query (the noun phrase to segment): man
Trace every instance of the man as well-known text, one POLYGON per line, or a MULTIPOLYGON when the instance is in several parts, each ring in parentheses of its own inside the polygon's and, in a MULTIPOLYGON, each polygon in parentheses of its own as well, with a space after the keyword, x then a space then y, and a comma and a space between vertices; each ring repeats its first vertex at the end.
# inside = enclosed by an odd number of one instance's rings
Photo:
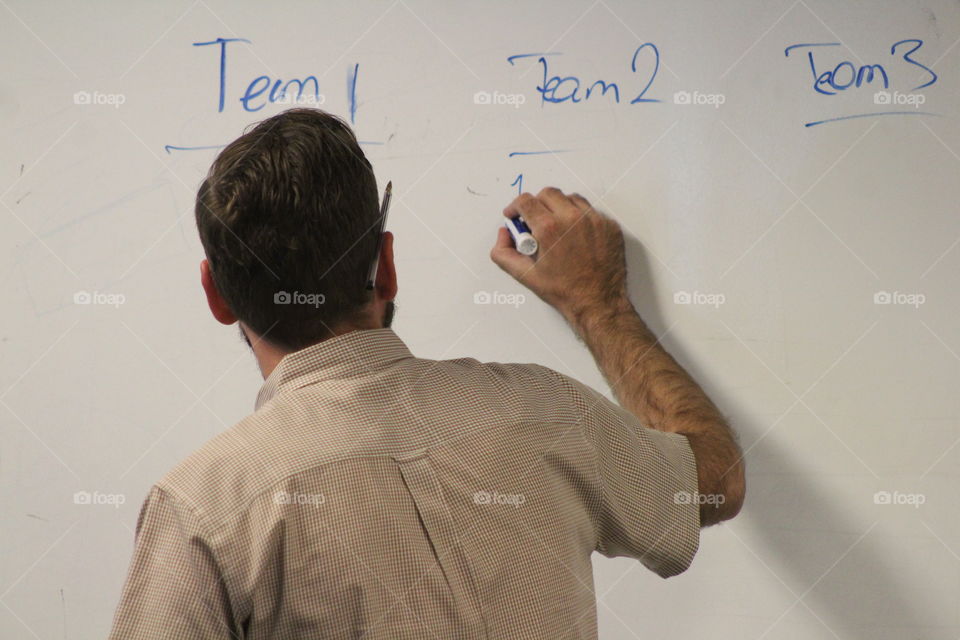
POLYGON ((133 560, 114 621, 113 638, 596 638, 596 601, 592 588, 591 553, 634 557, 664 578, 686 570, 698 548, 700 528, 737 515, 745 492, 741 453, 724 418, 694 381, 659 345, 627 299, 623 237, 617 224, 592 208, 584 198, 551 189, 517 198, 503 212, 523 215, 541 245, 536 259, 516 253, 502 227, 490 258, 560 312, 590 349, 622 407, 573 379, 538 365, 482 363, 470 358, 434 362, 414 357, 390 328, 397 288, 392 233, 383 233, 380 252, 378 195, 372 170, 346 123, 319 110, 291 110, 264 121, 221 151, 197 195, 196 217, 207 260, 201 262, 201 280, 212 315, 223 324, 239 322, 265 377, 255 412, 193 453, 152 488, 140 512, 133 560), (380 259, 372 292, 365 285, 376 256, 380 259))

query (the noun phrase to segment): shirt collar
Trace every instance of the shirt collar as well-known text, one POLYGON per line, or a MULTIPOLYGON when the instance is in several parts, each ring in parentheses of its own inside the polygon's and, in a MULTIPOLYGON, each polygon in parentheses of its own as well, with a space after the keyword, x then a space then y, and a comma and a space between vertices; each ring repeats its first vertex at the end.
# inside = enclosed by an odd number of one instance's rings
POLYGON ((392 362, 413 356, 403 341, 389 327, 365 330, 356 330, 336 336, 284 356, 264 382, 257 396, 255 410, 259 410, 261 406, 282 391, 298 388, 317 381, 344 377, 384 367, 392 362))

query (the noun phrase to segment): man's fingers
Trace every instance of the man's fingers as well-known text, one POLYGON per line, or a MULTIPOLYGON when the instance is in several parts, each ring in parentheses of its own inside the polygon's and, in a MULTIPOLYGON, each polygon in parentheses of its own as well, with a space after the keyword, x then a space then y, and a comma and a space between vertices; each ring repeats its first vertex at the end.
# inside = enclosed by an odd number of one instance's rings
POLYGON ((585 213, 592 211, 593 209, 592 205, 587 200, 577 193, 574 193, 569 196, 570 199, 579 210, 585 213))
POLYGON ((554 214, 539 199, 528 193, 523 193, 513 200, 503 211, 504 216, 510 218, 521 215, 534 232, 543 220, 552 216, 554 214))
POLYGON ((574 203, 560 190, 554 187, 544 187, 538 194, 537 198, 541 201, 555 214, 561 214, 574 203))
MULTIPOLYGON (((519 194, 503 211, 503 216, 511 218, 521 214, 542 248, 548 248, 555 237, 559 228, 574 224, 578 221, 582 213, 593 209, 588 201, 578 194, 568 196, 555 187, 545 187, 535 196, 528 193, 519 194)), ((503 264, 496 262, 504 269, 503 264)))
POLYGON ((510 275, 519 280, 521 275, 527 272, 534 263, 533 258, 519 253, 513 245, 512 239, 506 228, 500 226, 495 245, 490 252, 490 258, 499 267, 510 275))
POLYGON ((498 230, 498 234, 495 242, 494 250, 512 250, 516 251, 511 237, 509 232, 506 228, 501 226, 498 230))

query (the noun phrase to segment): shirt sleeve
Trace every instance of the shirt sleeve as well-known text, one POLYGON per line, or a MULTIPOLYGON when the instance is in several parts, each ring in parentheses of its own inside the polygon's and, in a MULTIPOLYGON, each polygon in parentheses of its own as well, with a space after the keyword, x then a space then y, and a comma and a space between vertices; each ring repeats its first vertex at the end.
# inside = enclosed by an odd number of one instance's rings
POLYGON ((114 618, 110 638, 127 640, 152 638, 205 639, 242 637, 233 627, 228 594, 212 550, 192 509, 155 485, 142 505, 137 524, 134 553, 114 618))
POLYGON ((688 568, 699 547, 700 521, 696 459, 686 437, 680 434, 663 432, 644 426, 637 417, 593 389, 571 378, 566 378, 574 387, 575 400, 580 407, 582 432, 594 451, 594 469, 599 485, 599 504, 596 509, 598 537, 597 551, 608 557, 626 556, 636 559, 663 578, 679 574, 688 568))

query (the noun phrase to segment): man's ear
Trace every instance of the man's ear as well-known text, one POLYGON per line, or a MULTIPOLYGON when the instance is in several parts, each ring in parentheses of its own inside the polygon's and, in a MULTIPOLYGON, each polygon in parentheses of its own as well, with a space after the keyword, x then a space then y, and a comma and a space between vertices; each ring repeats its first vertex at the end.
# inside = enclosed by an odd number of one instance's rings
POLYGON ((204 259, 200 264, 201 278, 201 283, 205 293, 208 305, 212 314, 216 320, 223 324, 228 325, 236 323, 237 319, 217 289, 214 281, 208 260, 204 259))
POLYGON ((398 286, 393 251, 393 241, 394 237, 392 232, 386 231, 384 235, 381 250, 376 278, 376 289, 379 297, 386 301, 392 300, 397 296, 398 286))

